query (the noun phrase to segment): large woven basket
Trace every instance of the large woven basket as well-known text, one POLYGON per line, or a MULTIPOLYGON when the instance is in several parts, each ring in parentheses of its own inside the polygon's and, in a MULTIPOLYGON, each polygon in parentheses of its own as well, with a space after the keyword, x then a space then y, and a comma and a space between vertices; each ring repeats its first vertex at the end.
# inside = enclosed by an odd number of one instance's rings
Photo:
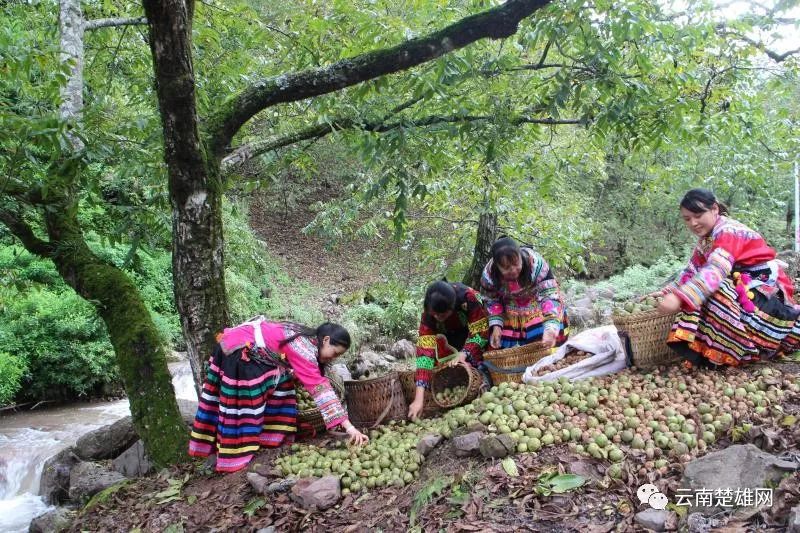
MULTIPOLYGON (((416 371, 412 370, 398 372, 398 377, 402 387, 406 404, 409 405, 414 401, 416 394, 416 371)), ((423 408, 421 416, 425 418, 437 415, 441 410, 434 400, 433 395, 430 388, 425 390, 423 408)))
POLYGON ((480 374, 475 368, 470 365, 459 364, 452 367, 444 366, 436 370, 433 375, 431 382, 431 389, 435 403, 443 409, 447 409, 468 403, 475 399, 479 394, 482 383, 482 379, 480 374), (449 387, 455 386, 466 386, 466 391, 453 401, 449 402, 437 397, 440 392, 449 387))
POLYGON ((489 351, 484 353, 484 363, 490 374, 493 385, 505 382, 513 382, 522 383, 522 378, 526 369, 542 358, 551 353, 551 348, 546 347, 540 342, 534 342, 529 344, 506 349, 489 351))
POLYGON ((407 408, 403 391, 397 372, 392 372, 383 376, 367 380, 344 381, 350 421, 356 426, 362 428, 370 428, 392 420, 405 419, 407 414, 407 408))
POLYGON ((668 346, 666 341, 672 325, 677 317, 677 313, 663 315, 654 310, 638 314, 612 317, 613 323, 619 332, 624 332, 629 337, 632 364, 639 367, 649 367, 672 362, 677 359, 676 353, 668 346))

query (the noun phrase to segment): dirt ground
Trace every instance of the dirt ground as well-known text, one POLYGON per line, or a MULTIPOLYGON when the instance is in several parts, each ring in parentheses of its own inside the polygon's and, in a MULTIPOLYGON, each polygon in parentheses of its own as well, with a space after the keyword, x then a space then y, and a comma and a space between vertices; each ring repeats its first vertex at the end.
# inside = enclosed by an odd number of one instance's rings
MULTIPOLYGON (((673 462, 662 472, 643 472, 644 457, 629 456, 621 479, 613 480, 603 474, 609 463, 570 453, 566 445, 549 446, 539 452, 514 455, 520 476, 510 477, 498 461, 480 458, 456 458, 449 440, 444 442, 424 461, 419 478, 402 488, 391 487, 347 496, 328 511, 305 511, 285 493, 267 497, 257 494, 246 480, 246 471, 225 475, 210 473, 200 461, 131 482, 104 501, 82 511, 72 531, 254 531, 271 526, 277 531, 484 531, 514 531, 602 533, 613 531, 643 531, 633 520, 635 513, 644 509, 636 497, 636 490, 642 483, 653 483, 666 493, 675 493, 683 471, 683 463, 673 462), (584 487, 564 494, 540 495, 533 489, 543 472, 576 473, 590 480, 584 487)), ((782 531, 790 509, 800 503, 800 472, 795 473, 775 488, 774 506, 755 513, 729 518, 720 531, 782 531)), ((770 440, 753 430, 743 438, 773 453, 800 456, 800 425, 784 426, 764 418, 756 427, 769 430, 770 440)), ((263 451, 248 469, 277 480, 272 461, 288 450, 263 451)), ((800 397, 795 395, 783 403, 783 414, 800 416, 800 397)), ((789 362, 775 365, 786 373, 800 375, 800 364, 789 362)), ((730 439, 720 439, 709 451, 730 446, 730 439)), ((315 440, 319 446, 329 444, 333 436, 315 440)))

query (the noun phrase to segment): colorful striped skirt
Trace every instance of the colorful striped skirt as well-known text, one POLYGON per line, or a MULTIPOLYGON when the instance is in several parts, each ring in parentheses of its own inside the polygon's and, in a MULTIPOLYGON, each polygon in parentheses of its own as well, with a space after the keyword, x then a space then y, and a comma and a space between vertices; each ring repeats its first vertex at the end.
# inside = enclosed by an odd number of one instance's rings
POLYGON ((257 350, 252 358, 246 347, 226 356, 217 344, 212 354, 190 437, 189 455, 203 457, 217 453, 216 471, 221 472, 234 472, 245 467, 261 447, 271 448, 293 442, 297 428, 297 406, 292 373, 281 365, 269 364, 269 355, 257 350))
MULTIPOLYGON (((501 336, 501 349, 525 345, 541 340, 543 336, 545 317, 540 308, 536 307, 529 310, 519 309, 505 313, 501 336)), ((566 313, 562 316, 556 343, 558 347, 568 340, 569 330, 569 322, 566 313)))
POLYGON ((754 312, 746 312, 739 302, 733 280, 727 278, 720 288, 710 296, 699 310, 679 313, 666 342, 680 355, 693 363, 706 363, 735 366, 762 359, 768 359, 800 350, 800 328, 797 321, 800 310, 786 304, 776 294, 768 297, 757 290, 753 291, 754 312))

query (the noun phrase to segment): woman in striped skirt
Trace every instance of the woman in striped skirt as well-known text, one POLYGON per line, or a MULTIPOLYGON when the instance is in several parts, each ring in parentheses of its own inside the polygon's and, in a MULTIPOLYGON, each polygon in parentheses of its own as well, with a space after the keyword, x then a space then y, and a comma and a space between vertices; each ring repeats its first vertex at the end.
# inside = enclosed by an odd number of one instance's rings
POLYGON ((341 425, 356 445, 369 440, 351 424, 328 379, 323 375, 322 367, 342 354, 349 348, 351 340, 346 329, 337 324, 325 323, 314 329, 292 323, 268 322, 263 318, 225 329, 213 351, 190 438, 189 455, 203 457, 217 453, 216 471, 233 472, 245 467, 261 447, 271 448, 293 442, 297 429, 296 381, 306 388, 320 410, 327 429, 341 425))
POLYGON ((688 229, 699 239, 688 265, 677 282, 664 289, 665 296, 658 309, 664 313, 679 312, 668 338, 668 344, 684 358, 684 367, 729 365, 734 366, 762 359, 768 359, 797 350, 800 343, 800 328, 797 321, 800 310, 793 302, 793 287, 774 251, 757 232, 728 217, 727 206, 718 202, 711 190, 693 189, 686 193, 680 205, 681 215, 688 229))
POLYGON ((548 263, 542 256, 530 248, 521 247, 510 237, 501 237, 491 246, 492 257, 484 268, 481 280, 481 288, 489 318, 489 344, 492 349, 506 348, 541 341, 548 347, 564 344, 568 336, 568 322, 558 284, 548 263))

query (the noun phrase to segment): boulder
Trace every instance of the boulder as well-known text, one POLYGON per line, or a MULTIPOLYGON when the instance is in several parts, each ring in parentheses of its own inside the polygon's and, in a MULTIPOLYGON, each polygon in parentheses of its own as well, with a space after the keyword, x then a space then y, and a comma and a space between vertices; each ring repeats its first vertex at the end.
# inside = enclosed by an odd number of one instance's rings
POLYGON ((191 426, 194 420, 197 410, 198 402, 192 400, 177 398, 177 402, 182 419, 187 423, 187 425, 191 426))
POLYGON ((74 449, 70 447, 56 454, 45 461, 40 479, 39 495, 41 495, 46 503, 53 505, 65 502, 69 499, 70 477, 71 470, 81 461, 74 453, 74 449))
POLYGON ((58 533, 69 530, 76 515, 75 512, 63 507, 58 507, 54 509, 36 517, 31 522, 29 528, 29 533, 58 533))
POLYGON ((416 447, 417 452, 426 457, 443 439, 442 435, 433 433, 424 435, 420 439, 416 447))
POLYGON ((153 466, 145 452, 143 442, 140 440, 112 461, 112 469, 130 478, 143 476, 147 474, 152 470, 153 466))
POLYGON ((354 377, 375 377, 385 372, 396 359, 390 355, 367 350, 360 353, 352 364, 354 377))
POLYGON ((506 434, 499 435, 492 435, 486 436, 480 439, 479 446, 480 453, 487 458, 503 458, 514 452, 516 446, 511 436, 506 434))
POLYGON ((480 442, 484 434, 478 431, 455 437, 452 440, 456 456, 460 457, 464 457, 477 454, 480 449, 480 442))
MULTIPOLYGON (((734 445, 719 451, 710 453, 687 464, 684 470, 681 488, 693 491, 701 489, 715 491, 719 489, 747 489, 752 490, 773 486, 778 483, 785 473, 799 468, 796 463, 781 460, 773 455, 763 451, 751 444, 734 445)), ((721 508, 709 506, 691 507, 691 512, 699 512, 707 516, 719 512, 721 508)))
POLYGON ((256 493, 261 494, 267 494, 267 487, 269 484, 269 479, 259 474, 252 472, 248 472, 246 475, 247 480, 256 493))
POLYGON ((394 343, 389 350, 389 353, 398 359, 412 359, 416 357, 416 346, 408 340, 402 339, 394 343))
POLYGON ((341 496, 341 487, 339 477, 330 475, 320 478, 303 478, 298 480, 293 487, 290 494, 293 500, 306 509, 315 510, 322 510, 330 508, 340 500, 341 496))
POLYGON ((118 483, 126 479, 122 474, 110 470, 97 464, 89 462, 81 462, 73 468, 70 474, 69 489, 69 495, 70 499, 76 502, 85 502, 97 493, 118 483))
POLYGON ((669 511, 650 508, 637 513, 634 517, 636 523, 645 528, 658 532, 662 532, 676 529, 677 523, 677 515, 669 511))
POLYGON ((789 515, 787 526, 787 533, 800 533, 800 505, 799 505, 792 508, 789 515))
POLYGON ((343 381, 348 381, 353 379, 350 371, 345 364, 341 363, 337 363, 330 366, 330 371, 335 374, 339 376, 343 381))
POLYGON ((117 456, 136 442, 138 437, 133 427, 131 416, 127 416, 111 424, 102 427, 88 433, 79 438, 75 445, 75 455, 84 460, 96 460, 109 459, 117 456))

